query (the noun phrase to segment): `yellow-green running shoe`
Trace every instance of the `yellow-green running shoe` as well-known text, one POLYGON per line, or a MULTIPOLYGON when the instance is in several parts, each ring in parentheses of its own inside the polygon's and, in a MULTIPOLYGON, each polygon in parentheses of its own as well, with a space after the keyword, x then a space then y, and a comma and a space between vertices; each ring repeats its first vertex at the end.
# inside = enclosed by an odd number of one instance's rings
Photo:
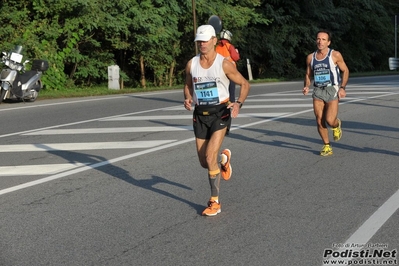
POLYGON ((338 127, 332 128, 333 132, 334 141, 338 141, 340 140, 342 136, 341 121, 338 117, 337 119, 338 121, 338 127))
POLYGON ((321 156, 328 156, 333 154, 332 148, 331 145, 327 144, 325 145, 324 145, 320 153, 321 156))

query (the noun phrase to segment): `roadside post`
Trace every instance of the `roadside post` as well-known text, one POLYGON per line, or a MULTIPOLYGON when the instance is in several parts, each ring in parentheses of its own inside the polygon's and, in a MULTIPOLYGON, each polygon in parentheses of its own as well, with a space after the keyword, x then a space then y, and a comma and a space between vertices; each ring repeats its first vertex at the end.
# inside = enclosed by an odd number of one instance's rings
POLYGON ((252 71, 250 61, 251 60, 247 59, 247 66, 248 76, 250 81, 253 80, 252 71))
POLYGON ((398 15, 395 15, 394 19, 395 31, 394 29, 395 35, 395 57, 390 57, 389 60, 389 66, 390 70, 395 70, 399 68, 399 58, 397 56, 397 29, 398 19, 398 15))
POLYGON ((117 65, 110 65, 112 66, 108 66, 108 88, 111 89, 119 90, 120 89, 119 78, 120 80, 119 71, 119 66, 117 65))

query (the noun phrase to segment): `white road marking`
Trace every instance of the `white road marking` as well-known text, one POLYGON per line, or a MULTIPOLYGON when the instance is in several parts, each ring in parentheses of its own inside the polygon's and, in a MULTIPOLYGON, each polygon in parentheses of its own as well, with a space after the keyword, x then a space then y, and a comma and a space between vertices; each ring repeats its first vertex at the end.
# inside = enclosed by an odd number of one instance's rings
POLYGON ((4 112, 8 111, 32 108, 51 106, 70 104, 81 104, 85 102, 90 102, 97 101, 118 99, 122 98, 133 97, 138 98, 142 96, 148 96, 160 94, 166 94, 181 93, 177 91, 172 91, 164 92, 166 91, 162 91, 160 92, 148 92, 140 93, 132 95, 127 94, 125 95, 112 96, 102 97, 90 98, 86 98, 79 100, 68 101, 62 102, 48 103, 32 105, 20 106, 19 104, 17 107, 2 109, 0 109, 0 112, 4 112))
MULTIPOLYGON (((353 251, 360 251, 364 245, 366 245, 369 241, 374 235, 385 223, 399 208, 399 190, 397 190, 391 197, 370 216, 356 231, 351 237, 344 242, 340 248, 335 250, 341 254, 341 252, 350 249, 353 251)), ((350 258, 342 257, 334 257, 333 259, 347 262, 351 260, 350 258)), ((324 266, 333 264, 324 264, 323 262, 323 266, 324 266)), ((331 258, 328 258, 324 259, 325 261, 331 258)), ((346 263, 341 265, 347 265, 346 263)))
POLYGON ((359 229, 344 243, 351 243, 349 244, 357 243, 361 243, 366 244, 372 237, 394 213, 398 210, 399 206, 399 190, 397 190, 383 205, 378 208, 374 214, 359 227, 359 229))
MULTIPOLYGON (((146 121, 155 120, 161 120, 161 121, 165 120, 192 119, 192 114, 188 114, 190 115, 170 115, 164 116, 166 115, 158 116, 129 116, 121 117, 109 118, 101 120, 99 121, 135 121, 142 120, 146 121)), ((240 113, 238 117, 239 118, 255 117, 259 118, 266 117, 274 117, 284 115, 289 113, 240 113)))
POLYGON ((306 97, 302 94, 301 90, 296 91, 298 92, 292 92, 276 93, 268 93, 257 95, 259 97, 271 97, 278 96, 276 97, 287 96, 302 96, 306 97))
POLYGON ((60 143, 38 144, 26 144, 4 145, 0 145, 0 153, 11 152, 29 152, 36 151, 68 151, 91 150, 119 149, 128 149, 145 148, 149 148, 177 141, 175 140, 153 140, 151 141, 137 141, 121 142, 123 141, 115 142, 96 142, 74 143, 60 143))
POLYGON ((396 90, 399 88, 395 87, 387 87, 387 85, 383 85, 379 86, 378 85, 370 87, 371 86, 366 87, 366 86, 359 85, 355 86, 351 85, 350 87, 350 91, 355 91, 359 90, 360 91, 365 90, 376 91, 377 94, 378 90, 384 91, 391 90, 396 90))
POLYGON ((364 91, 351 91, 346 93, 348 94, 346 95, 358 95, 373 94, 381 95, 382 94, 391 94, 392 92, 385 91, 383 92, 376 92, 366 91, 368 92, 364 91))
POLYGON ((194 115, 190 114, 186 114, 188 115, 165 115, 145 116, 126 116, 120 117, 108 118, 100 120, 101 121, 138 121, 143 120, 141 121, 159 120, 163 121, 164 120, 175 120, 188 119, 192 119, 194 115))
POLYGON ((15 186, 0 190, 0 195, 1 195, 16 191, 44 183, 58 179, 75 174, 94 169, 121 161, 140 156, 146 154, 161 150, 176 146, 189 142, 194 141, 194 137, 180 141, 148 149, 138 152, 130 154, 109 160, 104 161, 80 167, 61 173, 60 173, 43 178, 15 186))
POLYGON ((12 166, 4 166, 0 167, 0 176, 21 176, 44 175, 50 175, 58 173, 79 167, 89 164, 81 163, 68 163, 64 164, 54 164, 34 165, 12 166))
POLYGON ((247 105, 246 104, 245 109, 255 109, 272 108, 301 108, 305 107, 305 108, 314 106, 313 105, 311 101, 310 103, 306 104, 285 104, 267 105, 247 105))
MULTIPOLYGON (((70 123, 63 124, 59 125, 46 127, 37 129, 35 129, 24 131, 10 133, 8 134, 0 135, 0 138, 8 137, 11 136, 27 134, 27 133, 45 130, 48 129, 59 128, 63 127, 76 125, 99 121, 105 119, 107 119, 103 117, 104 118, 99 118, 86 120, 70 123)), ((119 117, 131 115, 135 115, 139 114, 148 113, 156 111, 165 111, 169 109, 170 108, 156 108, 158 109, 153 109, 136 112, 121 115, 111 116, 107 118, 119 117)))
POLYGON ((23 134, 24 135, 49 135, 70 134, 93 134, 116 133, 121 133, 154 132, 179 131, 188 131, 192 130, 192 126, 166 126, 164 127, 130 127, 108 128, 98 128, 76 129, 52 129, 39 131, 23 134))
MULTIPOLYGON (((282 102, 299 101, 307 101, 311 100, 307 97, 302 97, 300 98, 290 98, 272 99, 262 99, 264 98, 258 99, 248 99, 244 102, 246 103, 255 102, 282 102)), ((286 96, 284 95, 279 95, 282 96, 286 96)))
MULTIPOLYGON (((292 104, 268 105, 246 105, 242 108, 249 109, 254 109, 273 108, 298 108, 309 107, 313 107, 312 102, 311 100, 309 104, 292 104)), ((176 106, 169 109, 170 111, 174 111, 181 110, 181 108, 180 106, 176 106)), ((282 96, 281 94, 280 97, 282 96)))

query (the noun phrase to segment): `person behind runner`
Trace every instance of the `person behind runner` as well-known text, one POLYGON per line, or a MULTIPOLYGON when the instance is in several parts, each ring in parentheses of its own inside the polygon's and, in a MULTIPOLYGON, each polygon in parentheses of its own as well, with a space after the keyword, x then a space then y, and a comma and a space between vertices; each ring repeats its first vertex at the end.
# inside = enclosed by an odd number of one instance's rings
MULTIPOLYGON (((240 59, 240 55, 237 48, 231 43, 232 39, 232 35, 233 36, 231 32, 227 30, 222 30, 220 33, 220 39, 216 47, 216 51, 220 54, 225 57, 236 66, 236 62, 240 59)), ((233 102, 235 101, 235 83, 232 81, 230 81, 229 88, 230 97, 230 101, 233 102)))
POLYGON ((339 99, 344 98, 346 94, 345 88, 347 84, 349 76, 349 70, 340 52, 329 48, 331 41, 331 33, 326 30, 320 30, 317 34, 316 40, 317 50, 307 56, 306 63, 306 71, 304 83, 304 87, 302 91, 304 95, 308 94, 312 76, 314 80, 313 96, 313 108, 316 119, 318 132, 324 144, 320 153, 323 156, 333 155, 332 147, 329 140, 329 135, 327 125, 332 128, 334 140, 336 141, 340 140, 342 136, 341 121, 338 117, 338 107, 339 99))
POLYGON ((231 150, 225 149, 219 154, 223 140, 228 133, 231 125, 231 119, 236 118, 243 103, 246 99, 250 89, 248 81, 240 74, 234 64, 229 61, 215 51, 215 47, 217 40, 214 28, 210 25, 203 25, 198 27, 195 39, 197 43, 200 53, 188 61, 185 69, 186 75, 184 90, 184 107, 188 110, 192 110, 192 104, 196 104, 193 114, 193 126, 196 143, 197 153, 199 159, 200 165, 208 171, 208 178, 211 190, 211 194, 208 203, 208 207, 203 211, 202 215, 209 216, 214 216, 221 212, 221 204, 219 200, 220 179, 229 180, 232 173, 231 162, 231 150), (237 101, 233 102, 229 102, 229 80, 233 81, 240 86, 240 94, 237 101))

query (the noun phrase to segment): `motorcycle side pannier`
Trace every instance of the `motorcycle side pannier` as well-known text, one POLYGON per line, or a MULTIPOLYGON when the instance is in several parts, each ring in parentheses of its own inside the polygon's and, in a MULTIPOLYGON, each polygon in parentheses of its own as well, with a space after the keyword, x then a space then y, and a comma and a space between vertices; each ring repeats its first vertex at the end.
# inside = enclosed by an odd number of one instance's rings
POLYGON ((42 71, 43 72, 47 70, 49 66, 48 61, 42 60, 33 60, 31 71, 32 70, 42 71))

